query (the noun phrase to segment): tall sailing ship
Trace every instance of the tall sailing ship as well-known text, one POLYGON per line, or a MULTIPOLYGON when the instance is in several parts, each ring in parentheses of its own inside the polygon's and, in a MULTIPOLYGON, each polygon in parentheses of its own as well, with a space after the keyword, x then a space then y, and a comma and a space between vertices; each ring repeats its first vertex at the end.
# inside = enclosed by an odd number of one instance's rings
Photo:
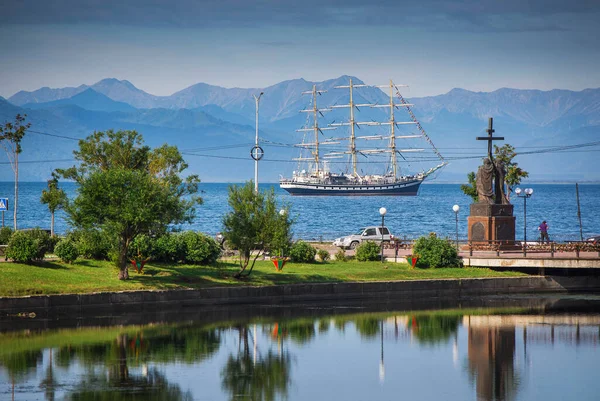
POLYGON ((357 196, 415 196, 424 180, 447 164, 412 112, 411 105, 405 101, 398 88, 390 79, 389 85, 373 86, 353 83, 351 78, 348 85, 334 86, 333 89, 349 90, 349 102, 345 104, 335 104, 322 108, 317 105, 318 96, 328 91, 318 89, 313 85, 312 91, 302 93, 311 95, 311 107, 300 111, 308 113, 307 126, 297 131, 314 134, 308 143, 306 137, 302 143, 295 145, 308 154, 295 159, 300 163, 308 163, 307 168, 302 168, 300 164, 291 178, 280 178, 280 187, 292 195, 357 196), (424 141, 433 156, 420 160, 437 161, 436 165, 411 174, 400 169, 400 159, 408 164, 415 159, 410 155, 425 152, 426 148, 412 146, 415 140, 424 141), (385 88, 389 90, 389 104, 368 103, 358 103, 354 101, 356 89, 367 87, 385 88), (389 110, 389 119, 381 121, 360 121, 355 119, 362 109, 380 109, 389 110), (333 122, 320 127, 319 121, 324 119, 326 113, 337 109, 347 109, 349 113, 346 122, 333 122), (347 127, 349 135, 341 137, 325 137, 325 132, 347 127), (346 172, 331 172, 330 165, 341 159, 349 159, 341 162, 348 166, 346 172), (369 167, 377 166, 384 170, 374 173, 364 173, 361 167, 363 163, 369 167), (397 120, 395 112, 402 109, 407 112, 409 121, 397 120), (374 143, 379 142, 380 146, 365 148, 359 145, 365 142, 374 143), (416 128, 416 132, 404 133, 399 131, 406 127, 416 128), (398 146, 401 141, 411 141, 411 146, 398 146), (359 161, 359 157, 367 159, 365 163, 359 161), (329 151, 323 151, 328 147, 334 147, 329 151), (359 129, 361 134, 357 135, 359 129))

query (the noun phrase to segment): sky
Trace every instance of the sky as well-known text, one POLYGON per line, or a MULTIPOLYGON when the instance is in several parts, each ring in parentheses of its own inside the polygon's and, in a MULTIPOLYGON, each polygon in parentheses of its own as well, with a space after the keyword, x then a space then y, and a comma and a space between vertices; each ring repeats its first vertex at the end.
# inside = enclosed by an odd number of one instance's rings
POLYGON ((397 83, 410 85, 406 95, 410 97, 437 95, 458 87, 474 91, 492 91, 502 87, 549 90, 557 88, 575 90, 600 87, 600 1, 514 0, 387 0, 381 1, 349 0, 259 0, 168 0, 2 0, 0 9, 0 95, 7 98, 21 90, 31 91, 46 86, 53 88, 91 84, 108 77, 128 80, 139 88, 156 95, 169 95, 199 82, 226 87, 263 88, 285 80, 300 78, 317 81, 353 74, 369 84, 382 84, 391 78, 397 83))

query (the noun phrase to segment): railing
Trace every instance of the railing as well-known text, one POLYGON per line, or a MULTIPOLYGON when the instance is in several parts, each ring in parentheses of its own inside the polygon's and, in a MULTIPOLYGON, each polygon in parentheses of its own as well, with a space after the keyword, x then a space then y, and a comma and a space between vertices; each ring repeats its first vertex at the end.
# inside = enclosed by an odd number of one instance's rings
POLYGON ((466 247, 469 252, 469 256, 473 256, 474 251, 494 251, 498 257, 503 253, 513 253, 518 252, 522 253, 523 257, 527 257, 527 253, 537 254, 544 253, 549 254, 550 258, 554 258, 557 253, 574 253, 576 258, 580 258, 582 252, 591 253, 596 253, 596 256, 600 258, 600 243, 596 243, 588 241, 578 241, 556 242, 555 241, 543 243, 538 242, 508 241, 467 241, 466 247))

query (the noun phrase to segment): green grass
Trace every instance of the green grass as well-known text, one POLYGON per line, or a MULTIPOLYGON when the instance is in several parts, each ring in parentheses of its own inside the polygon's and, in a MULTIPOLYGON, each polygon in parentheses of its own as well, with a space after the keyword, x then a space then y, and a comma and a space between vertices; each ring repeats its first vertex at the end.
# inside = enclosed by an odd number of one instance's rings
POLYGON ((0 263, 0 296, 18 296, 40 294, 55 294, 142 290, 147 289, 163 289, 202 288, 220 286, 258 286, 307 283, 352 282, 466 278, 497 277, 512 277, 525 275, 517 272, 498 272, 483 268, 411 269, 408 264, 371 262, 337 262, 306 264, 287 263, 282 272, 277 272, 270 261, 258 261, 250 276, 239 280, 233 277, 238 270, 238 265, 234 262, 223 262, 214 267, 183 265, 147 264, 142 275, 130 269, 130 281, 118 281, 117 270, 111 262, 88 260, 80 260, 71 265, 58 262, 46 262, 36 265, 29 265, 13 263, 0 263))

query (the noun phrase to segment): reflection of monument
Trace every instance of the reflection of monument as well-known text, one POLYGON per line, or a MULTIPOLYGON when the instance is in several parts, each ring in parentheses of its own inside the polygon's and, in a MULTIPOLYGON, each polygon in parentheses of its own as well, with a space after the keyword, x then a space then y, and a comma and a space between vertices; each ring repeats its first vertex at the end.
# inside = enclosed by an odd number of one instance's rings
POLYGON ((515 399, 517 391, 517 380, 514 365, 515 343, 515 327, 487 327, 469 327, 468 350, 469 372, 476 382, 477 399, 488 401, 496 400, 498 401, 515 399))
POLYGON ((476 186, 478 197, 478 202, 470 205, 468 240, 476 242, 499 241, 503 244, 514 244, 515 236, 515 217, 513 217, 513 207, 505 196, 505 178, 506 172, 504 164, 500 160, 494 161, 492 154, 492 141, 504 139, 503 137, 493 137, 493 119, 489 118, 488 137, 477 137, 478 140, 488 140, 488 157, 484 159, 483 165, 479 167, 476 177, 476 186))

